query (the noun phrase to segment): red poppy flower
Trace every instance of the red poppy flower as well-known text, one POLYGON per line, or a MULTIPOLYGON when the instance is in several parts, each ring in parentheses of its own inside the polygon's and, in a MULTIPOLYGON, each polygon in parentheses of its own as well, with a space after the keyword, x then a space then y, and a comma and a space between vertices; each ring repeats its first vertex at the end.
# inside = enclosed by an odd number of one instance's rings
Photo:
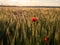
POLYGON ((49 37, 45 36, 47 37, 44 37, 44 41, 47 43, 49 41, 49 37))
POLYGON ((36 17, 33 17, 32 20, 34 22, 38 20, 36 17))

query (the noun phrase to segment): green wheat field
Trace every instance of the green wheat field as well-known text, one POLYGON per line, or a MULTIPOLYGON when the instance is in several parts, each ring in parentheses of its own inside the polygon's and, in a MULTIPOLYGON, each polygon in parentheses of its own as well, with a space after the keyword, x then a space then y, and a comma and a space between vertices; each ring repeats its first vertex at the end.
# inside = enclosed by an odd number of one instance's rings
POLYGON ((26 8, 12 7, 0 7, 0 45, 60 45, 60 8, 26 8), (31 19, 34 17, 38 18, 35 22, 31 19))

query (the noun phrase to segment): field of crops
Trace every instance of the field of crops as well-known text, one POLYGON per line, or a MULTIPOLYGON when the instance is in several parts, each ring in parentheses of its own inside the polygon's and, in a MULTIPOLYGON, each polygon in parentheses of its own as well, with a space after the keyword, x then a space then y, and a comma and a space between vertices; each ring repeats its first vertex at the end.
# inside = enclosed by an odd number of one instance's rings
POLYGON ((60 18, 59 20, 60 16, 60 8, 26 8, 12 7, 0 7, 0 45, 60 45, 60 18))

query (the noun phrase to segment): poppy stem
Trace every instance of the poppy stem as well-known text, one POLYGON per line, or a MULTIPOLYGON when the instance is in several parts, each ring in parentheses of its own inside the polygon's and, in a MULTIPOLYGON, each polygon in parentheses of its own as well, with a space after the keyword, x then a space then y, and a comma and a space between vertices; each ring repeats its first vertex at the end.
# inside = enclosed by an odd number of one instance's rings
POLYGON ((48 45, 48 43, 45 44, 48 45))

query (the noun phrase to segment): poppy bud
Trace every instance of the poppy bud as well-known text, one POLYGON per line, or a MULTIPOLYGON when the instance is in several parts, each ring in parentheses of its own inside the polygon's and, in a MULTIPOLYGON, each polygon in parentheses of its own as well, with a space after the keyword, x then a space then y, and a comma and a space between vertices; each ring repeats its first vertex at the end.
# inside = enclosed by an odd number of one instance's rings
POLYGON ((47 43, 49 41, 49 37, 45 36, 47 37, 44 37, 44 41, 47 43))

